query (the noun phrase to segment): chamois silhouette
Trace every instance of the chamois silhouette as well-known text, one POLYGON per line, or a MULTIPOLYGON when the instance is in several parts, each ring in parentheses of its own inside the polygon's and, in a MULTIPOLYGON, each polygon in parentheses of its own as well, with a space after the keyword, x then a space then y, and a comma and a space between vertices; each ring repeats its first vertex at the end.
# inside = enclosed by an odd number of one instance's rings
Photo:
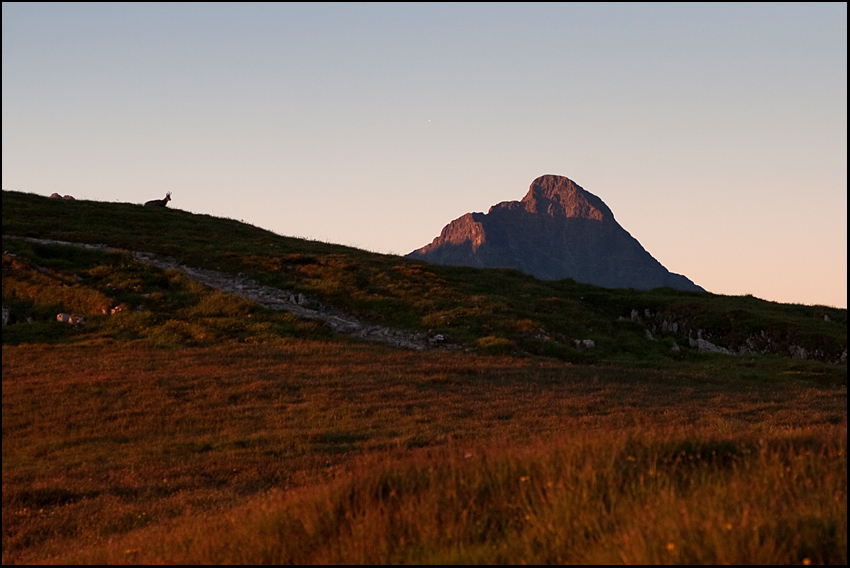
POLYGON ((171 192, 167 192, 165 199, 147 201, 144 205, 146 207, 166 207, 167 203, 171 200, 171 192))

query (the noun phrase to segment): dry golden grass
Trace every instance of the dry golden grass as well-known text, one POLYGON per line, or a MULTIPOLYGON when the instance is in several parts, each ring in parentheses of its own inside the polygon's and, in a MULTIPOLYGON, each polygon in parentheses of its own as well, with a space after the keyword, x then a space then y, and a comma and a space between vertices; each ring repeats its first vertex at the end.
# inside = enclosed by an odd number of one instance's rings
POLYGON ((673 435, 586 432, 526 448, 491 447, 469 451, 454 447, 418 451, 411 456, 368 460, 335 481, 288 492, 274 492, 217 515, 151 528, 131 535, 112 546, 94 547, 58 557, 59 562, 111 563, 529 563, 636 564, 659 563, 844 563, 846 544, 846 441, 835 426, 813 432, 780 434, 750 447, 740 436, 692 447, 696 431, 673 435))
POLYGON ((785 360, 748 371, 747 362, 708 358, 705 364, 649 369, 608 366, 574 366, 560 362, 459 353, 419 353, 351 343, 284 340, 261 344, 159 350, 144 343, 3 347, 3 563, 76 562, 615 562, 841 562, 846 560, 846 385, 819 368, 785 360))

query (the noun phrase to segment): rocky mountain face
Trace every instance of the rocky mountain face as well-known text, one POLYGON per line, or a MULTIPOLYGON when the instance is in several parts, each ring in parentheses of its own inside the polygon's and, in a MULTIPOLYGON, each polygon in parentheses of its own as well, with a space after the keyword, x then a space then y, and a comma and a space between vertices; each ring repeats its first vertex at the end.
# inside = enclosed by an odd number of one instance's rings
POLYGON ((609 288, 649 289, 663 287, 693 291, 705 291, 683 275, 671 273, 646 251, 639 242, 617 223, 612 212, 602 200, 565 177, 545 174, 533 181, 526 196, 520 201, 503 202, 491 207, 488 213, 469 213, 451 222, 431 244, 410 253, 407 257, 441 264, 493 268, 515 268, 544 280, 559 280, 565 278, 609 288))

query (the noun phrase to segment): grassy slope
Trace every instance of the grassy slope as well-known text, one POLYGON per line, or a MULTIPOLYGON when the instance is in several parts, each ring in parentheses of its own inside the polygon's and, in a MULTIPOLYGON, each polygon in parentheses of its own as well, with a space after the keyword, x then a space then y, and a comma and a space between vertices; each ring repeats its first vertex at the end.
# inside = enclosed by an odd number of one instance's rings
MULTIPOLYGON (((577 361, 679 356, 669 351, 674 341, 687 348, 687 332, 701 330, 712 342, 735 350, 750 338, 757 348, 788 356, 792 346, 804 347, 810 356, 835 361, 846 348, 846 311, 827 307, 779 304, 751 298, 680 292, 667 289, 651 291, 609 290, 570 281, 543 282, 513 270, 487 270, 431 265, 394 256, 376 254, 347 247, 283 237, 243 223, 170 209, 146 209, 138 205, 56 200, 14 192, 3 192, 3 234, 79 242, 108 244, 115 247, 170 255, 189 265, 246 274, 264 283, 302 292, 372 322, 404 328, 429 329, 448 335, 457 343, 506 351, 517 350, 577 361), (649 327, 659 337, 663 319, 677 323, 680 331, 655 342, 646 341, 645 330, 649 327), (598 347, 589 354, 577 353, 571 340, 593 338, 598 347), (641 323, 630 320, 633 309, 641 315, 641 323)), ((66 260, 68 253, 4 240, 4 249, 36 257, 37 264, 50 267, 50 257, 66 260)), ((90 257, 78 265, 59 263, 55 268, 67 271, 77 268, 91 271, 100 261, 90 257)), ((89 273, 93 287, 108 283, 89 273)))
POLYGON ((417 353, 334 339, 326 330, 288 315, 272 313, 189 282, 179 274, 146 268, 125 256, 4 240, 4 269, 4 304, 36 322, 3 329, 3 562, 22 562, 600 562, 840 563, 846 560, 846 366, 771 356, 731 357, 697 353, 675 334, 653 343, 644 337, 646 324, 629 321, 631 309, 677 315, 721 342, 762 330, 812 350, 846 350, 846 310, 668 291, 612 291, 568 282, 543 283, 513 271, 437 267, 333 245, 286 238, 241 223, 172 210, 146 210, 134 205, 52 201, 36 196, 3 192, 3 234, 96 243, 173 255, 188 264, 248 274, 260 280, 308 294, 377 322, 444 331, 461 344, 500 354, 452 352, 417 353), (90 314, 81 331, 51 320, 59 309, 90 314), (99 316, 101 304, 145 304, 145 311, 99 316), (568 340, 588 336, 598 341, 596 352, 579 353, 568 340), (674 340, 683 346, 677 355, 668 349, 674 340), (515 356, 540 351, 551 358, 515 356))
POLYGON ((3 563, 37 562, 146 563, 483 561, 487 562, 801 562, 846 561, 846 388, 840 375, 826 376, 800 362, 772 359, 764 365, 730 367, 726 359, 654 370, 590 365, 466 353, 419 353, 378 346, 280 339, 263 344, 161 349, 138 342, 111 345, 5 346, 3 356, 3 563))

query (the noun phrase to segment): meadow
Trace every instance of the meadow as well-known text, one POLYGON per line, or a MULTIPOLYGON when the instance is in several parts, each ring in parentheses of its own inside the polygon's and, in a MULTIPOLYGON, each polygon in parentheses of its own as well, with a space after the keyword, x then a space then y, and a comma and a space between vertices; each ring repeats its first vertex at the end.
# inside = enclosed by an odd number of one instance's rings
POLYGON ((541 282, 513 271, 438 267, 344 247, 277 236, 242 223, 174 210, 149 211, 130 204, 72 203, 3 191, 3 305, 12 309, 13 322, 3 328, 3 563, 670 563, 847 563, 846 311, 824 306, 781 305, 752 298, 659 291, 605 290, 572 282, 541 282), (413 351, 338 337, 322 326, 196 284, 179 272, 146 267, 125 254, 31 243, 15 236, 94 243, 173 256, 187 264, 232 272, 302 293, 362 318, 405 329, 432 330, 450 337, 444 349, 413 351), (632 309, 676 316, 730 349, 750 336, 770 336, 775 352, 734 356, 698 352, 681 333, 646 333, 651 320, 630 318, 632 309), (78 328, 54 320, 57 310, 86 315, 87 323, 78 328), (820 360, 791 358, 788 345, 802 345, 820 360), (599 348, 580 352, 571 340, 593 337, 599 348), (102 312, 115 304, 132 307, 111 315, 102 312))
POLYGON ((586 365, 467 353, 423 353, 344 343, 282 340, 259 345, 166 349, 137 344, 93 346, 7 346, 3 352, 3 499, 4 563, 459 562, 619 562, 842 563, 846 555, 846 387, 839 378, 802 365, 772 360, 773 371, 713 364, 658 370, 586 365))

